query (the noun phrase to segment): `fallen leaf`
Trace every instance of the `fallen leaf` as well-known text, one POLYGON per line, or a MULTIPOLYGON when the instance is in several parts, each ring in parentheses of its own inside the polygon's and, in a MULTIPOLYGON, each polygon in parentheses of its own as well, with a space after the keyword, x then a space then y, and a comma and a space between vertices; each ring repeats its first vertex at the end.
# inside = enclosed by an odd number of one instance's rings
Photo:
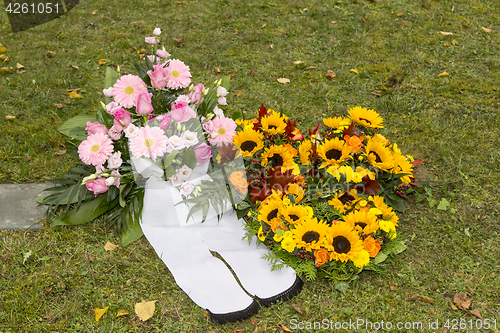
POLYGON ((69 96, 71 98, 82 98, 82 96, 75 91, 74 91, 70 93, 69 96))
POLYGON ((457 293, 459 294, 455 294, 453 299, 455 304, 461 309, 464 310, 468 310, 471 304, 472 300, 473 299, 466 299, 466 294, 464 293, 457 293))
POLYGON ((281 329, 282 329, 282 331, 287 333, 291 333, 291 330, 282 324, 278 324, 277 326, 281 329))
POLYGON ((492 30, 488 28, 482 27, 481 28, 482 30, 487 33, 490 33, 492 30))
POLYGON ((475 310, 471 310, 470 313, 471 314, 482 320, 483 318, 480 313, 477 309, 473 309, 475 310))
POLYGON ((129 286, 132 282, 131 278, 130 280, 129 278, 126 282, 126 286, 129 286))
POLYGON ((177 4, 183 4, 186 2, 184 1, 176 1, 177 4))
POLYGON ((135 312, 141 321, 145 321, 152 317, 154 313, 155 309, 155 304, 156 300, 154 301, 143 301, 140 303, 136 303, 135 306, 135 312))
POLYGON ((120 317, 122 316, 129 315, 129 312, 125 310, 121 310, 117 312, 116 317, 120 317))
POLYGON ((429 304, 433 304, 433 302, 424 297, 417 295, 418 296, 414 296, 406 298, 405 301, 413 301, 418 300, 429 304))
POLYGON ((456 41, 454 38, 451 42, 451 44, 456 45, 456 41))
POLYGON ((48 55, 46 56, 50 57, 57 54, 57 52, 55 51, 48 51, 48 55))
POLYGON ((241 329, 236 329, 232 332, 235 333, 242 333, 245 331, 241 329))
POLYGON ((119 246, 114 244, 110 242, 107 242, 104 246, 104 250, 107 251, 111 251, 119 247, 119 246))
POLYGON ((143 49, 138 49, 136 52, 139 54, 143 54, 147 52, 147 50, 143 49))
POLYGON ((454 34, 450 32, 446 32, 440 31, 440 34, 447 36, 448 35, 452 35, 454 34))
POLYGON ((99 65, 104 65, 105 64, 107 60, 105 59, 101 59, 98 61, 99 65))
POLYGON ((54 106, 59 109, 63 108, 64 106, 65 105, 61 104, 54 103, 54 106))
POLYGON ((70 64, 69 66, 74 69, 78 70, 80 68, 78 66, 72 65, 70 64))
POLYGON ((401 12, 396 15, 398 16, 403 16, 404 14, 404 12, 401 12))
POLYGON ((7 48, 4 46, 0 44, 0 52, 6 52, 7 48))
POLYGON ((252 316, 250 319, 252 324, 255 328, 253 332, 254 333, 258 333, 258 327, 254 319, 253 318, 252 316))
POLYGON ((62 155, 66 154, 67 150, 62 150, 57 152, 53 153, 56 155, 62 155))
POLYGON ((81 90, 81 88, 75 88, 73 89, 67 89, 64 91, 68 94, 72 93, 70 92, 75 92, 81 90))
POLYGON ((273 44, 270 43, 269 46, 271 48, 273 48, 273 44))
POLYGON ((337 22, 335 21, 330 21, 330 23, 335 24, 337 22))
POLYGON ((95 10, 90 13, 93 15, 95 15, 97 12, 97 10, 95 10))
POLYGON ((101 309, 98 308, 94 309, 95 313, 95 320, 96 322, 100 320, 103 315, 105 314, 109 307, 105 307, 107 308, 101 309))
POLYGON ((235 30, 234 34, 237 35, 238 33, 238 28, 235 28, 235 30))
POLYGON ((452 309, 456 311, 457 310, 459 309, 450 301, 449 302, 449 303, 452 309))
POLYGON ((359 71, 356 69, 350 69, 350 73, 351 72, 358 74, 359 74, 359 71))
POLYGON ((399 288, 397 286, 389 285, 389 289, 392 291, 396 290, 399 288))
POLYGON ((252 70, 248 72, 247 76, 251 76, 256 70, 256 68, 253 68, 252 70))
POLYGON ((14 116, 7 115, 5 118, 5 119, 10 120, 16 120, 16 117, 14 116))
POLYGON ((6 254, 0 256, 5 262, 7 260, 10 255, 10 253, 6 253, 8 254, 6 254))
POLYGON ((318 67, 311 66, 307 67, 306 70, 318 69, 316 68, 318 67))
POLYGON ((221 72, 219 68, 217 67, 215 67, 215 73, 219 75, 220 73, 221 75, 221 72))
POLYGON ((93 263, 95 261, 95 257, 91 255, 88 256, 89 261, 93 263))
POLYGON ((276 80, 280 83, 285 84, 290 82, 291 81, 287 78, 279 78, 276 80))
POLYGON ((2 67, 0 70, 0 71, 4 72, 8 72, 13 70, 13 67, 2 67))
POLYGON ((374 92, 369 93, 378 97, 381 97, 382 96, 381 91, 372 91, 374 92))
POLYGON ((261 28, 265 28, 267 25, 267 23, 266 23, 262 25, 261 28))
POLYGON ((16 63, 16 68, 19 69, 24 68, 26 67, 18 63, 16 63))
POLYGON ((0 56, 0 60, 1 58, 2 60, 6 58, 7 57, 6 54, 1 54, 0 56))
POLYGON ((331 80, 336 77, 336 73, 331 70, 328 70, 326 74, 326 78, 329 80, 331 80))
POLYGON ((292 62, 296 65, 302 64, 303 62, 299 60, 297 61, 292 62))
POLYGON ((237 96, 241 96, 242 90, 241 90, 235 95, 237 96))
POLYGON ((4 62, 6 62, 10 60, 11 59, 7 56, 4 57, 4 62))
POLYGON ((438 77, 446 76, 450 75, 446 72, 446 71, 439 74, 438 73, 438 77))
POLYGON ((302 315, 303 313, 300 309, 300 308, 292 304, 292 306, 294 309, 296 311, 300 314, 302 315))
POLYGON ((180 43, 182 43, 182 38, 172 38, 175 42, 180 43))
POLYGON ((406 24, 406 23, 403 19, 401 23, 402 28, 404 28, 406 24))

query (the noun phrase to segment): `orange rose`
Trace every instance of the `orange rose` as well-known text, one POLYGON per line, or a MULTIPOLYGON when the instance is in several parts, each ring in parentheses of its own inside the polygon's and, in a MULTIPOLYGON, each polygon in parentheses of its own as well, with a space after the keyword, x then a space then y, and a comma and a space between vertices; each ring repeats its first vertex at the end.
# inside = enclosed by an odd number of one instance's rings
POLYGON ((235 186, 236 190, 240 191, 242 194, 246 194, 248 185, 245 173, 242 171, 236 171, 232 173, 231 173, 228 178, 231 183, 235 186))
POLYGON ((330 257, 330 255, 328 251, 322 248, 318 249, 317 248, 314 252, 315 260, 315 266, 318 267, 324 264, 329 261, 330 257))
POLYGON ((380 244, 380 240, 376 240, 371 236, 369 236, 365 238, 364 242, 364 246, 365 250, 369 253, 369 256, 373 258, 374 257, 377 255, 381 248, 380 244))
POLYGON ((362 148, 363 144, 364 137, 362 136, 359 137, 354 135, 353 136, 345 135, 345 137, 344 138, 348 146, 352 147, 354 153, 358 152, 361 148, 362 148))

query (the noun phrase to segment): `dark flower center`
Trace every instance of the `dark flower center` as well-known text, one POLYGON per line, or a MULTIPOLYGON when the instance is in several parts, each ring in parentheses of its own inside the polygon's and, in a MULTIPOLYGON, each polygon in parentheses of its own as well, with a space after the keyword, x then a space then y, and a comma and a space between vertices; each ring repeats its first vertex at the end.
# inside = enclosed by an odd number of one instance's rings
POLYGON ((358 119, 366 122, 371 125, 373 123, 369 120, 364 118, 360 118, 358 119))
POLYGON ((371 151, 370 153, 375 155, 376 159, 375 160, 376 163, 381 163, 382 161, 381 156, 380 158, 379 154, 374 151, 371 151))
POLYGON ((268 129, 276 129, 279 128, 275 125, 268 125, 268 129))
POLYGON ((338 160, 342 156, 342 152, 340 150, 334 149, 329 149, 325 154, 326 158, 332 160, 330 159, 338 160))
POLYGON ((278 166, 282 166, 283 164, 283 157, 279 154, 275 153, 271 158, 270 161, 273 168, 278 166))
POLYGON ((303 234, 302 240, 306 243, 310 243, 314 241, 318 241, 320 236, 318 232, 314 231, 309 231, 303 234))
POLYGON ((347 253, 350 251, 351 247, 351 245, 349 241, 346 237, 342 236, 338 236, 333 239, 332 244, 334 248, 335 252, 340 253, 347 253))
POLYGON ((258 144, 253 141, 246 141, 242 143, 240 147, 242 151, 251 152, 257 145, 258 144))
POLYGON ((294 214, 290 214, 292 215, 289 215, 289 218, 294 221, 297 221, 299 218, 300 217, 294 214))
POLYGON ((278 209, 273 209, 272 211, 268 213, 267 218, 268 221, 270 221, 275 218, 277 217, 278 213, 278 209))
POLYGON ((355 226, 360 226, 363 230, 367 225, 367 224, 363 222, 357 222, 356 221, 355 226))
POLYGON ((356 198, 350 194, 346 192, 343 194, 338 198, 344 206, 347 202, 354 200, 356 198))

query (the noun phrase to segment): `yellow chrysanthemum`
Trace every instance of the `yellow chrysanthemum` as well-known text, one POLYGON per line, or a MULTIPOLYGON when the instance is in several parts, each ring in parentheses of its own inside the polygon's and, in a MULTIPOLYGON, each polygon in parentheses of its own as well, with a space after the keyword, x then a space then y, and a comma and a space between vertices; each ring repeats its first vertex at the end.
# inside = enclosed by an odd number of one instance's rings
POLYGON ((311 165, 310 156, 312 152, 312 144, 311 140, 304 140, 300 143, 299 148, 299 153, 300 163, 303 165, 311 165))
POLYGON ((344 221, 349 224, 351 228, 366 235, 368 235, 376 231, 379 227, 377 217, 368 211, 360 210, 355 210, 344 216, 344 221))
POLYGON ((246 120, 239 119, 235 120, 235 122, 236 124, 242 126, 243 129, 252 128, 252 129, 254 128, 254 124, 255 120, 246 120))
POLYGON ((281 167, 281 172, 285 172, 290 169, 298 169, 298 166, 294 163, 292 154, 290 152, 287 147, 274 145, 272 147, 266 148, 262 154, 262 160, 261 164, 263 168, 270 164, 274 168, 281 167))
POLYGON ((388 233, 390 238, 392 239, 396 237, 396 229, 394 225, 389 221, 381 220, 379 223, 380 229, 388 233))
POLYGON ((313 210, 310 206, 294 205, 289 205, 285 207, 284 207, 281 212, 285 221, 292 225, 299 223, 302 218, 309 218, 309 219, 313 218, 313 210))
POLYGON ((342 213, 344 212, 351 207, 353 203, 360 199, 360 198, 357 194, 357 190, 355 189, 351 189, 351 190, 343 192, 340 193, 336 195, 331 199, 328 202, 329 205, 332 206, 340 212, 338 213, 342 213))
POLYGON ((292 231, 297 248, 303 248, 307 251, 311 251, 319 248, 324 245, 328 231, 328 226, 323 221, 319 221, 315 218, 305 217, 300 220, 292 231))
POLYGON ((261 225, 258 231, 257 235, 259 240, 263 242, 266 238, 266 236, 263 230, 263 229, 262 225, 261 225))
POLYGON ((387 171, 391 170, 394 165, 394 161, 391 150, 383 145, 381 141, 372 139, 368 141, 368 142, 365 148, 365 155, 369 161, 371 165, 372 165, 382 170, 387 171))
POLYGON ((332 225, 330 228, 329 234, 327 235, 326 248, 330 253, 330 259, 345 262, 348 260, 353 260, 359 256, 359 252, 364 251, 363 242, 356 231, 352 229, 348 223, 343 222, 332 225))
POLYGON ((294 197, 295 202, 299 202, 303 199, 304 195, 304 190, 300 185, 293 183, 288 185, 285 191, 286 194, 292 194, 294 197))
POLYGON ((382 124, 383 120, 378 113, 373 110, 369 110, 365 108, 357 106, 352 108, 348 112, 350 117, 354 122, 363 126, 367 128, 383 128, 382 124))
POLYGON ((243 157, 248 157, 253 156, 256 152, 264 147, 263 141, 262 140, 264 136, 263 133, 255 131, 253 128, 246 128, 242 131, 238 132, 233 138, 233 142, 240 147, 241 152, 243 157))
POLYGON ((368 264, 369 264, 370 260, 370 256, 368 252, 364 249, 359 252, 358 253, 352 260, 355 266, 359 268, 362 268, 368 264))
POLYGON ((404 157, 406 156, 399 154, 395 153, 393 154, 394 162, 394 168, 390 171, 394 174, 407 173, 408 175, 403 176, 399 179, 405 183, 410 183, 411 181, 410 177, 412 176, 413 171, 413 167, 411 163, 404 157))
POLYGON ((261 205, 258 210, 259 213, 258 218, 259 221, 262 221, 270 225, 271 225, 274 220, 279 219, 281 215, 280 212, 283 206, 283 204, 281 200, 271 200, 265 205, 261 205))
POLYGON ((285 116, 280 116, 280 114, 272 110, 269 110, 273 112, 268 116, 264 116, 261 120, 262 129, 266 132, 273 135, 284 133, 286 128, 286 123, 287 117, 285 116))
POLYGON ((340 140, 339 138, 335 138, 330 140, 326 140, 322 145, 318 146, 317 150, 318 154, 324 161, 319 168, 323 168, 329 165, 338 165, 348 158, 349 158, 351 150, 346 144, 344 140, 340 140))
POLYGON ((329 118, 324 118, 323 121, 324 125, 333 129, 337 131, 334 132, 340 132, 349 127, 351 123, 351 120, 347 118, 339 117, 331 117, 329 118))
POLYGON ((297 244, 293 238, 294 237, 284 237, 281 242, 281 247, 285 250, 291 253, 292 252, 295 250, 297 244))
POLYGON ((359 174, 360 173, 355 172, 351 166, 341 166, 333 165, 328 168, 327 171, 330 174, 340 182, 340 180, 342 176, 344 177, 346 182, 360 183, 362 181, 363 175, 359 174))

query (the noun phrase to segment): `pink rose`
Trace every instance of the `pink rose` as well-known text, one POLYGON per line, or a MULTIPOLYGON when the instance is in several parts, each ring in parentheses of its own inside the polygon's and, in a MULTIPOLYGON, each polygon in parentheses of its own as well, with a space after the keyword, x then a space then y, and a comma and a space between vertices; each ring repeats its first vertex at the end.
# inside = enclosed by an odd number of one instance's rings
POLYGON ((194 88, 188 95, 192 103, 196 104, 201 104, 203 101, 204 95, 203 97, 202 90, 204 89, 204 85, 202 83, 198 83, 194 88))
POLYGON ((211 149, 206 143, 203 143, 193 149, 195 153, 197 160, 199 163, 208 161, 212 156, 211 149))
POLYGON ((196 114, 194 110, 190 108, 186 102, 179 102, 171 105, 171 119, 177 122, 181 123, 196 117, 196 114))
POLYGON ((131 122, 131 116, 129 112, 122 108, 121 108, 114 110, 112 115, 114 116, 114 123, 120 131, 127 127, 131 122))
POLYGON ((164 116, 160 124, 160 128, 163 130, 165 130, 169 127, 171 119, 171 115, 169 114, 164 116))
POLYGON ((137 113, 143 115, 150 114, 153 110, 153 108, 151 104, 152 93, 149 93, 145 92, 140 94, 139 93, 136 105, 136 109, 137 113))
POLYGON ((96 198, 98 194, 104 193, 108 190, 108 186, 106 184, 105 178, 98 178, 100 179, 92 180, 88 180, 86 184, 86 188, 91 191, 94 192, 96 198))
POLYGON ((147 73, 150 78, 152 87, 156 89, 163 89, 167 84, 169 76, 170 73, 168 68, 165 68, 159 65, 155 65, 153 66, 154 70, 152 71, 148 71, 147 73))
POLYGON ((100 122, 95 122, 93 123, 89 121, 87 121, 86 125, 86 130, 88 131, 88 135, 96 134, 97 133, 101 133, 107 135, 108 133, 108 131, 105 126, 99 123, 100 122))

